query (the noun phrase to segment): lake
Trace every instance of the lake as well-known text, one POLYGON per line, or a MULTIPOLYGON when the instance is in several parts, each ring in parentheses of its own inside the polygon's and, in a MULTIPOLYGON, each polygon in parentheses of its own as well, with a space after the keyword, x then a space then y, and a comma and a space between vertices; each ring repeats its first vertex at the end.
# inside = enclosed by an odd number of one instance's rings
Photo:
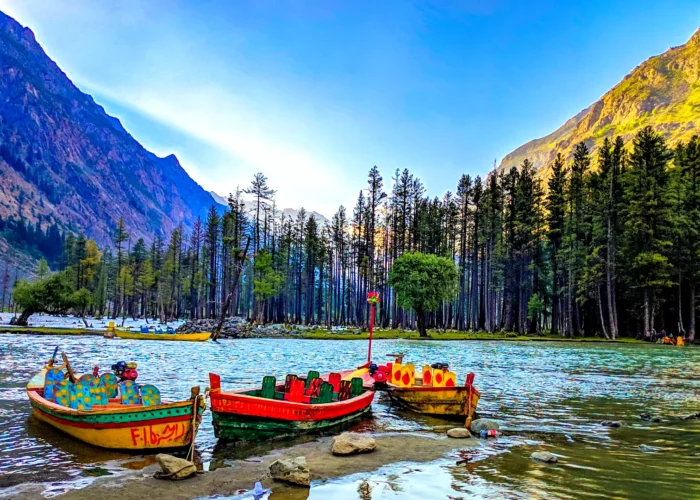
MULTIPOLYGON (((495 440, 484 440, 470 452, 467 464, 456 465, 462 454, 452 453, 437 461, 411 465, 411 450, 407 448, 404 461, 375 471, 311 484, 310 499, 415 498, 700 498, 700 420, 686 420, 681 417, 700 412, 700 349, 631 344, 459 341, 449 342, 382 340, 373 344, 374 359, 384 362, 387 353, 403 352, 415 364, 449 361, 461 381, 470 370, 476 373, 475 384, 482 394, 478 413, 501 421, 503 435, 495 440), (557 465, 537 464, 528 458, 534 450, 547 450, 560 457, 557 465), (656 423, 641 420, 642 412, 662 418, 656 423), (604 421, 622 421, 621 428, 606 427, 604 421)), ((168 400, 188 398, 192 385, 208 386, 208 371, 220 372, 224 389, 257 385, 265 374, 305 373, 312 368, 323 372, 360 365, 366 356, 366 341, 248 339, 201 343, 112 340, 95 337, 24 336, 0 334, 0 488, 30 482, 46 482, 48 496, 88 483, 96 467, 108 467, 117 472, 126 455, 102 450, 74 442, 31 416, 24 386, 50 356, 57 345, 68 354, 76 372, 91 372, 95 363, 105 372, 116 360, 138 361, 139 383, 154 383, 168 400)), ((447 423, 393 409, 381 392, 375 400, 372 416, 354 426, 356 430, 378 433, 423 432, 447 423)), ((197 438, 197 450, 208 468, 220 467, 246 451, 216 444, 208 411, 197 438)))

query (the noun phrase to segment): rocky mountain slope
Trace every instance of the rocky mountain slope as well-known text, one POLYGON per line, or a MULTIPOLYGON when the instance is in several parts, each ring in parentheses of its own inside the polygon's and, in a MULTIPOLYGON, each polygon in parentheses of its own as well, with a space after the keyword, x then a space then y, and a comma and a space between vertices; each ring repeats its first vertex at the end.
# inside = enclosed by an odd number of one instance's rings
POLYGON ((37 42, 32 31, 0 11, 0 180, 0 219, 21 217, 28 221, 44 225, 55 222, 67 229, 82 231, 102 244, 109 243, 118 220, 123 217, 133 238, 142 237, 150 239, 157 234, 166 235, 181 222, 188 227, 198 215, 203 215, 215 201, 211 195, 189 177, 174 155, 160 158, 146 150, 122 126, 118 119, 110 116, 88 95, 80 91, 48 56, 37 42))
POLYGON ((538 170, 541 177, 546 179, 557 151, 569 156, 576 144, 584 140, 594 151, 606 137, 622 136, 626 141, 631 139, 637 131, 649 124, 663 133, 671 144, 687 140, 695 134, 700 134, 700 28, 686 44, 671 49, 642 63, 600 99, 569 120, 557 130, 545 137, 528 142, 504 157, 499 167, 500 170, 520 165, 524 159, 529 158, 538 170))

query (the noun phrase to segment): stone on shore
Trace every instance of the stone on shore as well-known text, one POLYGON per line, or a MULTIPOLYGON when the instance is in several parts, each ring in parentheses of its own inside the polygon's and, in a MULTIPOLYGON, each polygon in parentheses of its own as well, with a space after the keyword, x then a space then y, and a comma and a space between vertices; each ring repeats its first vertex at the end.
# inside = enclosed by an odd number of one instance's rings
POLYGON ((334 438, 331 450, 334 455, 352 455, 362 453, 367 453, 375 451, 377 447, 376 441, 373 437, 363 434, 348 432, 346 432, 334 438))
POLYGON ((495 421, 488 419, 483 418, 475 420, 471 423, 471 432, 475 434, 479 434, 483 430, 489 431, 490 430, 499 430, 499 424, 495 421))
POLYGON ((193 463, 183 459, 166 454, 157 454, 156 459, 162 470, 162 476, 167 476, 171 479, 183 479, 191 476, 197 473, 196 467, 193 463))
POLYGON ((305 457, 301 456, 293 459, 278 459, 269 466, 270 474, 273 479, 286 482, 291 484, 308 487, 310 484, 310 472, 305 457))
POLYGON ((536 461, 546 463, 555 463, 559 460, 556 456, 549 452, 543 451, 538 451, 531 454, 530 458, 536 461))
POLYGON ((447 431, 447 436, 451 438, 460 439, 464 439, 472 437, 470 432, 467 428, 461 427, 456 428, 452 428, 447 431))

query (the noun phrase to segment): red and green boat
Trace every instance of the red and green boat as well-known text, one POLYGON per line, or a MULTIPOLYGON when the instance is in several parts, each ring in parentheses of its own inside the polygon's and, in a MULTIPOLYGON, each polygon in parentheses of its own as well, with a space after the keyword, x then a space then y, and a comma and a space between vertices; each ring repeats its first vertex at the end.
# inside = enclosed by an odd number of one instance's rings
POLYGON ((363 377, 367 372, 366 366, 356 370, 320 376, 318 372, 311 371, 305 379, 288 374, 284 384, 278 384, 275 377, 265 376, 261 388, 226 391, 221 390, 221 380, 219 375, 210 373, 210 396, 215 437, 237 441, 253 441, 292 436, 300 434, 320 432, 333 427, 350 422, 369 413, 375 393, 363 386, 363 377))

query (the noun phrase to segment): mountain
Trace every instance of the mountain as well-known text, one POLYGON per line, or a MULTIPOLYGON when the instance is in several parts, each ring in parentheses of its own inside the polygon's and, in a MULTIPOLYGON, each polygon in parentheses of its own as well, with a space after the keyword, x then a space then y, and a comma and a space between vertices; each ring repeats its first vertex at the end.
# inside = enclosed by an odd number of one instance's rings
POLYGON ((558 129, 545 137, 528 142, 504 157, 498 170, 519 166, 527 157, 532 162, 542 178, 548 178, 552 161, 558 151, 569 157, 576 143, 583 141, 594 151, 606 137, 614 138, 619 135, 627 142, 642 128, 648 125, 663 133, 671 145, 687 140, 695 134, 700 134, 700 30, 699 28, 686 44, 671 49, 642 63, 600 99, 570 119, 558 129))
POLYGON ((110 243, 118 220, 123 217, 132 239, 143 237, 150 241, 156 234, 167 235, 179 224, 189 227, 197 216, 205 216, 208 208, 216 202, 212 195, 191 179, 173 154, 162 158, 148 151, 126 131, 118 119, 109 115, 88 95, 79 90, 48 56, 37 42, 32 31, 0 11, 0 180, 0 219, 20 218, 43 227, 56 224, 65 229, 82 232, 103 244, 110 243))
MULTIPOLYGON (((295 220, 298 216, 300 209, 286 208, 280 212, 284 216, 295 220)), ((243 199, 246 211, 250 214, 255 214, 255 201, 251 198, 247 199, 243 199)), ((307 217, 311 215, 321 224, 325 224, 329 220, 324 216, 316 211, 307 212, 307 217)), ((227 199, 213 191, 210 192, 216 202, 228 208, 228 203, 227 199)))

